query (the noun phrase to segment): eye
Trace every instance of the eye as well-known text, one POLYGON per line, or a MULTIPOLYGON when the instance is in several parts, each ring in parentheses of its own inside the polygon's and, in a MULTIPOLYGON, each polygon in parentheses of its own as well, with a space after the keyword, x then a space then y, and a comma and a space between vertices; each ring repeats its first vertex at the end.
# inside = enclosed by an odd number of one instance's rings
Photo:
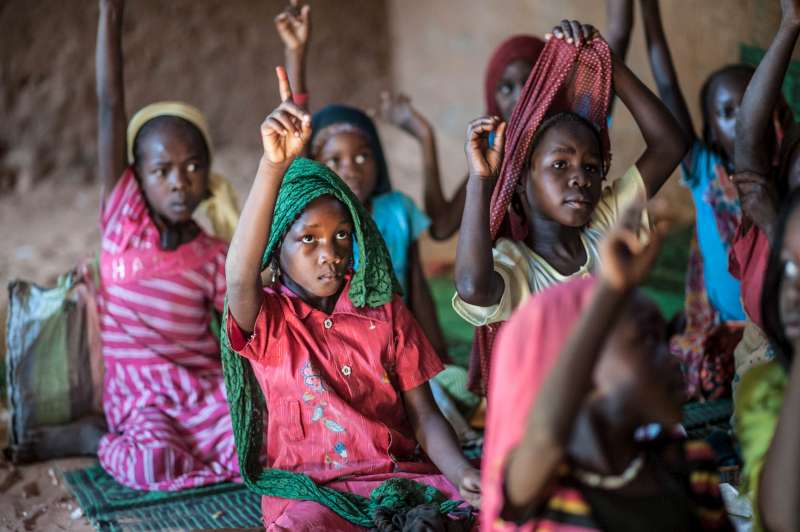
POLYGON ((160 178, 161 178, 165 177, 167 173, 165 168, 161 167, 157 168, 153 171, 154 175, 160 178))
POLYGON ((362 165, 366 163, 368 157, 364 154, 357 154, 354 158, 354 162, 358 165, 362 165))
POLYGON ((314 242, 314 237, 311 235, 303 235, 301 239, 302 242, 306 244, 310 244, 314 242))
POLYGON ((498 86, 497 91, 500 95, 507 96, 511 94, 513 90, 513 86, 509 83, 503 83, 498 86))
POLYGON ((348 231, 342 230, 337 232, 335 236, 337 240, 345 240, 349 238, 350 236, 350 232, 348 231))
POLYGON ((198 171, 199 168, 197 164, 195 163, 189 163, 186 168, 188 172, 194 173, 194 172, 198 171))
POLYGON ((590 164, 586 164, 588 165, 584 165, 584 170, 589 173, 595 174, 599 173, 599 167, 596 165, 590 164))
POLYGON ((553 162, 552 167, 559 170, 568 168, 567 167, 567 162, 562 160, 558 160, 553 162))
POLYGON ((338 165, 338 158, 333 157, 335 158, 326 159, 325 163, 328 168, 333 169, 335 170, 338 165))

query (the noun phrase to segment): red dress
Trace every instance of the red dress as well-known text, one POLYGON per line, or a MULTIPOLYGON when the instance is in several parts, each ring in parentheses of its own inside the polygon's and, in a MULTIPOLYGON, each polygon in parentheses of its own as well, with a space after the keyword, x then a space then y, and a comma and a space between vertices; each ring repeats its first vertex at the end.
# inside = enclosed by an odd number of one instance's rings
MULTIPOLYGON (((250 361, 265 398, 269 413, 267 427, 267 466, 307 474, 317 483, 367 496, 384 479, 402 476, 436 486, 452 499, 459 493, 420 452, 404 406, 402 393, 424 384, 444 368, 421 329, 399 297, 379 308, 356 308, 348 296, 349 280, 330 315, 309 306, 286 287, 266 288, 253 333, 249 336, 239 328, 229 313, 226 326, 232 349, 250 361)), ((265 496, 261 504, 267 529, 316 529, 337 530, 355 528, 322 505, 265 496)))

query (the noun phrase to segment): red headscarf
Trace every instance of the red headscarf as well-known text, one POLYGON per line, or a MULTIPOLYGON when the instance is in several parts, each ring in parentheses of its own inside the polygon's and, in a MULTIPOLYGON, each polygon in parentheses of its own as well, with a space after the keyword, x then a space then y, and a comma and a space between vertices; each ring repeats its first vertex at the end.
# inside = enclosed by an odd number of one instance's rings
MULTIPOLYGON (((571 111, 584 117, 600 130, 606 171, 610 164, 610 144, 606 122, 611 95, 612 71, 611 53, 607 43, 598 37, 579 48, 560 39, 553 38, 547 43, 531 73, 511 117, 506 133, 504 156, 499 179, 494 187, 490 210, 490 231, 493 239, 504 236, 523 241, 527 235, 527 221, 509 207, 526 164, 535 134, 546 117, 561 111, 571 111)), ((492 344, 499 323, 477 328, 470 360, 470 389, 480 395, 485 395, 489 376, 489 363, 492 344)))
POLYGON ((501 112, 497 105, 495 95, 497 87, 507 66, 515 61, 522 60, 535 64, 545 45, 544 41, 536 37, 528 35, 515 35, 502 42, 494 51, 489 62, 485 76, 485 99, 487 115, 500 116, 501 112))
MULTIPOLYGON (((528 300, 510 319, 500 335, 493 356, 493 369, 489 391, 489 403, 482 473, 482 491, 481 522, 483 530, 502 530, 495 525, 503 504, 503 490, 506 461, 511 450, 518 445, 524 433, 530 411, 534 408, 534 401, 588 300, 596 281, 592 277, 572 280, 545 290, 528 300)), ((527 524, 521 530, 532 530, 532 526, 527 524)))

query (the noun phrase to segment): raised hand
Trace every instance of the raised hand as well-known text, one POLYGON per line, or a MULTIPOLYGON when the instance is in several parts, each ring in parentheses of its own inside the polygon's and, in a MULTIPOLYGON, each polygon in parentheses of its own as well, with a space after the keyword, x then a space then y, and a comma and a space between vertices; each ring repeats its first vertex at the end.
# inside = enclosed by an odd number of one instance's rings
POLYGON ((494 116, 492 117, 481 117, 470 122, 467 129, 465 148, 470 177, 478 177, 482 179, 497 179, 502 163, 506 124, 501 118, 494 116), (493 144, 489 144, 490 133, 494 133, 493 144))
POLYGON ((587 43, 596 38, 600 37, 598 30, 593 26, 589 24, 583 24, 576 20, 571 21, 566 19, 561 21, 560 25, 554 27, 551 33, 545 35, 546 40, 553 38, 562 39, 571 44, 574 43, 576 47, 580 47, 582 44, 587 43))
POLYGON ((392 93, 388 91, 381 92, 381 106, 380 110, 382 119, 404 130, 413 135, 417 134, 421 126, 428 125, 424 118, 412 107, 410 98, 406 95, 401 93, 392 93))
POLYGON ((615 227, 610 231, 601 244, 600 250, 601 262, 601 277, 618 290, 625 291, 634 287, 643 281, 649 272, 659 253, 663 237, 668 230, 669 224, 666 215, 667 207, 666 203, 656 203, 651 210, 651 217, 659 220, 653 227, 646 242, 640 240, 641 218, 645 206, 641 203, 634 203, 626 209, 615 227))
POLYGON ((311 135, 311 119, 308 113, 293 103, 288 79, 284 67, 277 67, 276 71, 278 79, 281 103, 264 121, 261 126, 261 132, 264 156, 268 161, 274 164, 287 163, 301 154, 311 135))
POLYGON ((285 47, 290 50, 294 50, 304 48, 307 44, 310 33, 311 24, 310 15, 310 5, 304 5, 299 8, 299 0, 291 0, 289 5, 285 10, 275 17, 274 21, 277 30, 285 47))
POLYGON ((796 26, 800 25, 800 0, 781 0, 782 16, 782 21, 796 26))

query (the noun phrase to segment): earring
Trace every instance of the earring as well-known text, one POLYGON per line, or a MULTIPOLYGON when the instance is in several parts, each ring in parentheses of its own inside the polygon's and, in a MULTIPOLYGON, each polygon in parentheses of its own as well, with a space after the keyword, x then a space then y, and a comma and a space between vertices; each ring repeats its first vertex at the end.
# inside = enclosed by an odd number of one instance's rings
POLYGON ((270 262, 271 278, 271 284, 274 285, 279 277, 280 275, 280 270, 278 262, 274 259, 270 262))

